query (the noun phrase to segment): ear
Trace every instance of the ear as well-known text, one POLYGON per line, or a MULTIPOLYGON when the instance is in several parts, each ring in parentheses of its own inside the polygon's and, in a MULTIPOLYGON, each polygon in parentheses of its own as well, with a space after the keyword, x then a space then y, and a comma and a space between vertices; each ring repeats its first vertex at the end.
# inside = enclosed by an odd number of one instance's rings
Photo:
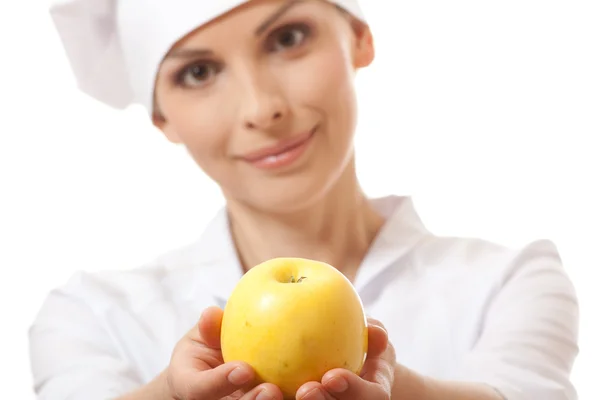
POLYGON ((160 113, 155 111, 152 115, 152 121, 153 125, 161 131, 169 141, 175 144, 181 144, 180 138, 177 134, 172 128, 172 125, 170 125, 164 116, 160 113))
POLYGON ((167 119, 164 113, 162 108, 159 103, 157 92, 157 88, 159 84, 159 79, 157 73, 157 78, 155 79, 154 88, 152 110, 152 122, 154 126, 160 130, 171 143, 177 144, 181 144, 181 140, 179 136, 167 119))
POLYGON ((352 22, 352 28, 355 36, 354 47, 354 67, 357 69, 368 67, 373 62, 375 55, 374 43, 372 32, 368 26, 360 21, 354 19, 352 22))

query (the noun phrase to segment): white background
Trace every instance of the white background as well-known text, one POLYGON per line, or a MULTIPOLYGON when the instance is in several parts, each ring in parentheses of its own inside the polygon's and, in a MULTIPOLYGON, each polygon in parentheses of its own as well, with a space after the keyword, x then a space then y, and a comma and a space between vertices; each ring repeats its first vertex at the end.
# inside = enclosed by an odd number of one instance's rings
MULTIPOLYGON (((577 289, 581 304, 580 354, 573 375, 582 400, 598 400, 599 340, 600 200, 600 2, 588 0, 420 1, 364 1, 364 6, 373 26, 378 50, 377 62, 358 78, 361 112, 357 144, 361 180, 370 195, 412 194, 427 225, 438 234, 478 236, 513 246, 541 237, 555 240, 577 289)), ((98 104, 78 93, 42 1, 3 1, 0 6, 0 269, 0 386, 3 399, 32 399, 27 344, 27 330, 49 289, 64 282, 77 269, 93 270, 135 267, 161 253, 195 239, 212 213, 223 203, 217 190, 179 148, 169 144, 152 128, 139 108, 120 113, 98 104)))

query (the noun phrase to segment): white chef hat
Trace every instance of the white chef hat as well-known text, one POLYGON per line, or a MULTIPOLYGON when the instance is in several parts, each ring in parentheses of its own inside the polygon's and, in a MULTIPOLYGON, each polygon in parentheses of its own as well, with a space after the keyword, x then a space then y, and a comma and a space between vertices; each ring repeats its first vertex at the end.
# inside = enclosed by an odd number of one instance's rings
MULTIPOLYGON (((155 77, 159 66, 166 54, 176 42, 197 28, 247 2, 249 0, 51 0, 50 13, 63 44, 79 88, 87 94, 115 108, 125 108, 134 103, 142 105, 152 113, 155 77)), ((329 0, 359 19, 365 20, 357 0, 329 0)))

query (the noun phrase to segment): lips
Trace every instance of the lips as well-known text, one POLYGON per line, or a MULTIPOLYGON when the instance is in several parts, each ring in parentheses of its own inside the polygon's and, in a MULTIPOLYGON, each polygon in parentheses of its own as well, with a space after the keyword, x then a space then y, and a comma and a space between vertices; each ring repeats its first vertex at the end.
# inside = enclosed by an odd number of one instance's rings
POLYGON ((316 127, 305 133, 300 134, 287 140, 282 141, 276 145, 267 147, 261 149, 247 154, 240 158, 250 163, 254 163, 271 159, 271 161, 296 148, 301 146, 310 139, 316 130, 316 127))

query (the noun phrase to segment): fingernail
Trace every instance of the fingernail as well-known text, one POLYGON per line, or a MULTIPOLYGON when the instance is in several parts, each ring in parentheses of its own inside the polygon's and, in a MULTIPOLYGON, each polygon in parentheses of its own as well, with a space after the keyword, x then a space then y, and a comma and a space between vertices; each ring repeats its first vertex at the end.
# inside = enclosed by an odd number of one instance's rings
POLYGON ((256 398, 256 400, 272 400, 275 398, 267 391, 269 390, 262 390, 258 395, 256 398))
POLYGON ((252 373, 245 368, 240 367, 236 367, 233 371, 230 372, 227 378, 232 385, 241 385, 246 383, 250 381, 252 377, 252 373))
POLYGON ((388 333, 386 328, 380 325, 376 324, 372 324, 369 326, 375 329, 378 329, 387 334, 388 333))
POLYGON ((332 392, 338 393, 342 393, 348 389, 348 384, 347 380, 341 377, 336 377, 326 382, 325 385, 328 390, 332 392))
POLYGON ((325 400, 325 396, 324 395, 319 388, 315 388, 306 394, 302 399, 305 400, 325 400))

